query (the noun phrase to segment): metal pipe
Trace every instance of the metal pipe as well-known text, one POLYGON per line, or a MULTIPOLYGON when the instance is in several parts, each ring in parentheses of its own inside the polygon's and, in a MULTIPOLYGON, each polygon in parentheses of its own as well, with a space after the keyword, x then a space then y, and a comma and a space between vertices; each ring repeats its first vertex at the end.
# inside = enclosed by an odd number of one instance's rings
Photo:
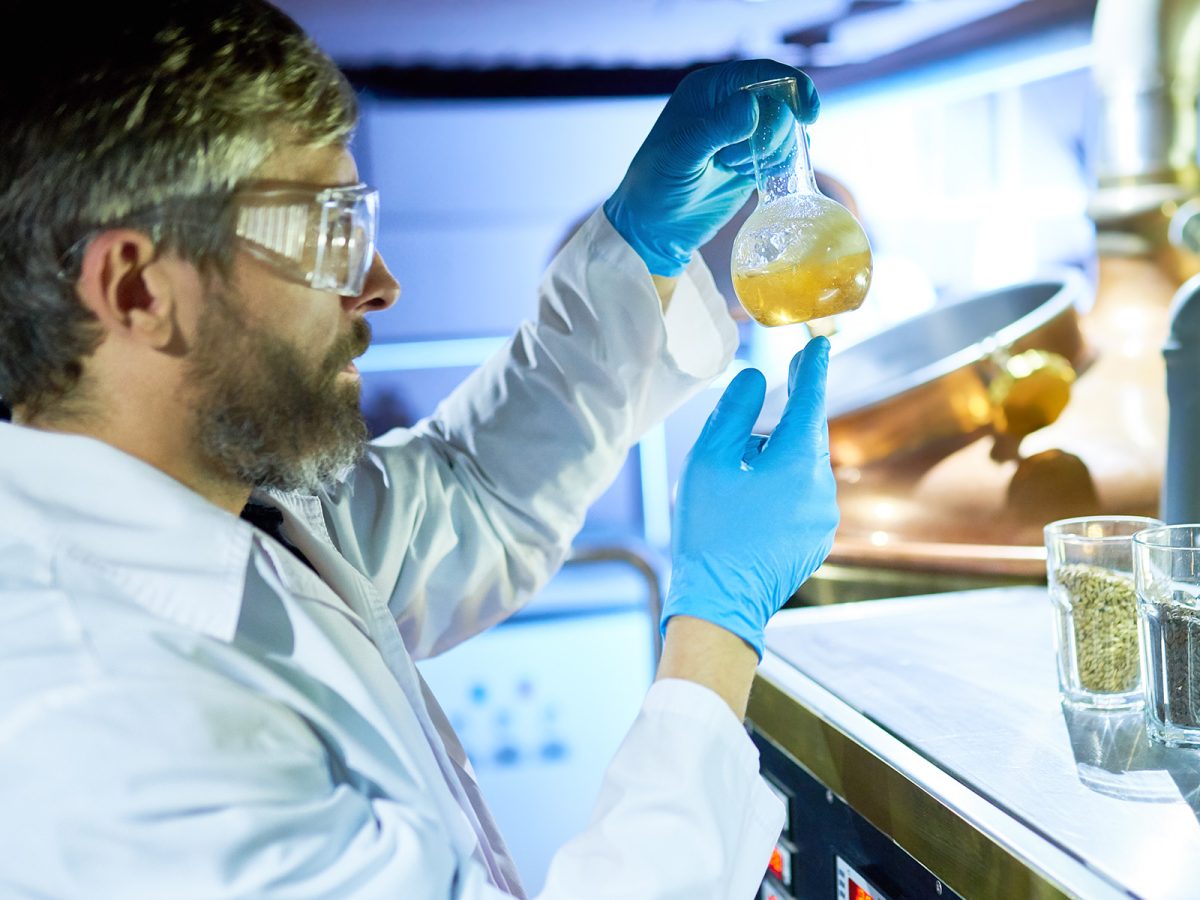
POLYGON ((614 562, 628 564, 638 572, 647 583, 647 611, 650 625, 653 666, 656 671, 662 650, 660 624, 663 602, 662 581, 660 577, 656 554, 645 547, 629 541, 619 543, 593 546, 573 546, 565 565, 575 565, 614 562))
POLYGON ((1200 172, 1197 168, 1197 98, 1200 93, 1200 0, 1099 0, 1093 24, 1094 78, 1098 93, 1096 174, 1099 185, 1089 204, 1089 213, 1098 224, 1119 220, 1189 196, 1200 186, 1200 172))
POLYGON ((1166 462, 1162 492, 1160 517, 1169 524, 1200 522, 1200 463, 1195 452, 1200 446, 1200 275, 1189 280, 1176 292, 1171 305, 1171 327, 1163 352, 1166 365, 1166 380, 1169 409, 1166 462))

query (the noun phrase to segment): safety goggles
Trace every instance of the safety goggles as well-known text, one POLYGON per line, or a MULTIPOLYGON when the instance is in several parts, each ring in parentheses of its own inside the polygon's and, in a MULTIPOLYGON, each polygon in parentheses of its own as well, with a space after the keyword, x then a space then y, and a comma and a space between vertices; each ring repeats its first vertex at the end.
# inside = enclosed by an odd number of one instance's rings
POLYGON ((235 233, 249 253, 287 278, 319 290, 346 296, 360 296, 374 259, 378 224, 378 192, 363 184, 325 188, 314 193, 310 188, 239 187, 235 195, 236 220, 235 233))

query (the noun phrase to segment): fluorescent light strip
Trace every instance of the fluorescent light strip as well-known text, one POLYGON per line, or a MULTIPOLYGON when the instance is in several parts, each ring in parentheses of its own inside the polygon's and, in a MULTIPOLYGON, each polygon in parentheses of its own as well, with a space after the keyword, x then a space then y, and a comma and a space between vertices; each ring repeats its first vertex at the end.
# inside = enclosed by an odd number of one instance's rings
POLYGON ((355 363, 362 373, 375 373, 458 367, 474 367, 480 365, 509 341, 509 337, 489 337, 373 344, 355 363))

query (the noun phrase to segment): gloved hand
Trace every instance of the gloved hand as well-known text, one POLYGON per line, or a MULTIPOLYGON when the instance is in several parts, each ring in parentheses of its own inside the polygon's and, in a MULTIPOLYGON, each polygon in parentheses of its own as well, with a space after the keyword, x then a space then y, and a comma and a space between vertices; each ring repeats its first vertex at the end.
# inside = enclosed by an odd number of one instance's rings
POLYGON ((839 520, 835 482, 830 463, 824 401, 829 342, 818 336, 793 358, 789 371, 789 398, 779 423, 767 440, 750 434, 765 397, 765 378, 755 369, 744 370, 731 381, 688 456, 679 485, 674 517, 672 577, 660 624, 665 635, 667 620, 678 614, 704 619, 741 636, 762 657, 764 628, 771 617, 828 556, 839 520))
POLYGON ((757 124, 757 110, 753 97, 739 88, 749 84, 781 77, 797 77, 801 120, 808 124, 816 118, 820 103, 810 79, 797 69, 771 60, 732 62, 699 70, 682 79, 634 159, 619 187, 603 206, 611 224, 641 257, 652 274, 676 277, 687 267, 693 252, 713 237, 747 199, 754 187, 753 162, 747 139, 757 124))

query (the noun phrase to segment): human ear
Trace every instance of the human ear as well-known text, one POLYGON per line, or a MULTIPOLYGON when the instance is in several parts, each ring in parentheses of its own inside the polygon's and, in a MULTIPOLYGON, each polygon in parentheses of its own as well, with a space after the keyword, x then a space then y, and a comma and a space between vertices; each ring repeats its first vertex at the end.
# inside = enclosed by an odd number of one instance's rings
POLYGON ((107 332, 155 349, 165 349, 175 337, 177 286, 169 268, 158 264, 155 243, 146 233, 133 229, 121 228, 104 231, 90 241, 83 258, 80 275, 76 285, 78 295, 85 306, 95 314, 107 332))

